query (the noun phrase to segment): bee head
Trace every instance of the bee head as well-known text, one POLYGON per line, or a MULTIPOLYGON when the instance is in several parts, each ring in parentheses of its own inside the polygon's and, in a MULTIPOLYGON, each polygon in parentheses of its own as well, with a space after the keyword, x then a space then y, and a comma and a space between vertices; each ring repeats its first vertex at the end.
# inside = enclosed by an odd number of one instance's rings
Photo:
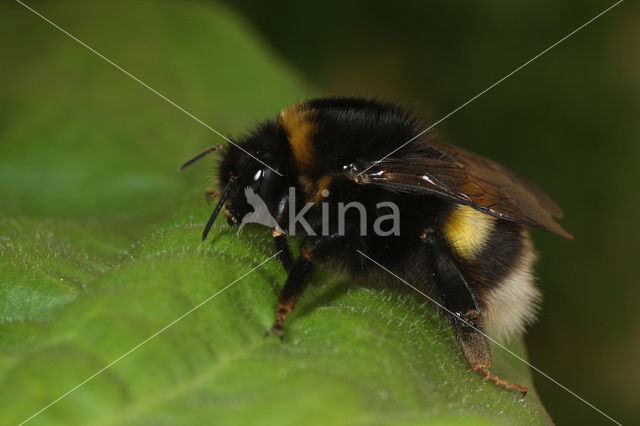
POLYGON ((249 202, 248 197, 259 197, 265 204, 272 215, 277 208, 278 201, 287 191, 288 185, 289 159, 286 138, 276 123, 271 121, 261 125, 254 131, 247 136, 223 148, 220 163, 218 169, 218 178, 220 190, 222 195, 218 206, 214 212, 216 216, 221 209, 225 215, 229 224, 233 226, 239 225, 243 217, 254 210, 254 206, 249 202))

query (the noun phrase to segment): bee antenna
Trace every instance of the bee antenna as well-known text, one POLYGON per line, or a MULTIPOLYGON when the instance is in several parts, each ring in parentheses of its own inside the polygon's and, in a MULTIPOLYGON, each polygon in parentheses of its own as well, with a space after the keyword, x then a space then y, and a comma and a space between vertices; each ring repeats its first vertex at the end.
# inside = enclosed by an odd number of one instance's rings
POLYGON ((226 186, 217 205, 216 206, 206 225, 202 235, 202 241, 205 241, 209 232, 223 205, 231 190, 232 184, 236 179, 232 177, 226 186))
POLYGON ((183 163, 179 166, 178 170, 181 171, 190 165, 212 152, 215 151, 221 152, 223 148, 223 144, 219 144, 210 147, 204 150, 198 154, 183 163))

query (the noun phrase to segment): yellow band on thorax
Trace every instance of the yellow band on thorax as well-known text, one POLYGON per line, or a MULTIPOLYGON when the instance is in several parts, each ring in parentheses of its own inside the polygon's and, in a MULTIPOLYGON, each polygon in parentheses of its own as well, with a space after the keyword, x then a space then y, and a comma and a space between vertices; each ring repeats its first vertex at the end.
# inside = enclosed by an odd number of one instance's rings
POLYGON ((316 158, 315 147, 313 143, 314 135, 317 130, 317 125, 314 119, 314 111, 308 108, 305 103, 299 103, 288 107, 281 111, 278 117, 278 122, 286 132, 294 161, 297 169, 300 174, 304 174, 310 170, 314 165, 316 158))

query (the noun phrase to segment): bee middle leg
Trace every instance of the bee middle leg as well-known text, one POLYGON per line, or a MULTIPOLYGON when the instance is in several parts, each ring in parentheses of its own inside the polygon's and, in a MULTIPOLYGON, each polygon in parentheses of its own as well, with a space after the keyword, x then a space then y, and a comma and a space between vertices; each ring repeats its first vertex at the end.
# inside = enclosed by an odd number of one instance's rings
POLYGON ((435 231, 428 229, 422 234, 421 238, 428 247, 433 258, 433 263, 444 306, 447 311, 447 316, 451 322, 456 339, 470 367, 475 371, 485 380, 506 390, 516 390, 526 395, 528 387, 515 383, 509 382, 498 377, 490 372, 492 362, 489 342, 485 333, 480 310, 474 296, 465 279, 448 251, 442 238, 435 231))

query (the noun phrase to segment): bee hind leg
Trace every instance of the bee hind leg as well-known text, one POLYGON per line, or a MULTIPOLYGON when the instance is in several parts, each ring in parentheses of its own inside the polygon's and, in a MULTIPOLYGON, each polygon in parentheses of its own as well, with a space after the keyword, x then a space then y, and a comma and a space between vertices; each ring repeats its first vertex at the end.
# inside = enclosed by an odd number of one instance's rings
POLYGON ((422 241, 429 247, 433 261, 433 265, 446 314, 450 321, 457 341, 470 367, 475 371, 485 380, 506 390, 516 390, 526 395, 527 387, 519 384, 506 381, 494 375, 489 370, 492 364, 489 340, 484 332, 480 310, 473 294, 466 281, 446 247, 446 245, 441 236, 431 229, 427 229, 421 236, 422 241))
POLYGON ((451 321, 456 339, 471 369, 477 372, 484 380, 508 391, 515 390, 521 392, 523 398, 528 390, 526 386, 504 380, 490 372, 490 368, 492 363, 489 342, 485 334, 481 333, 481 323, 478 311, 474 309, 469 311, 457 318, 452 318, 451 321))

